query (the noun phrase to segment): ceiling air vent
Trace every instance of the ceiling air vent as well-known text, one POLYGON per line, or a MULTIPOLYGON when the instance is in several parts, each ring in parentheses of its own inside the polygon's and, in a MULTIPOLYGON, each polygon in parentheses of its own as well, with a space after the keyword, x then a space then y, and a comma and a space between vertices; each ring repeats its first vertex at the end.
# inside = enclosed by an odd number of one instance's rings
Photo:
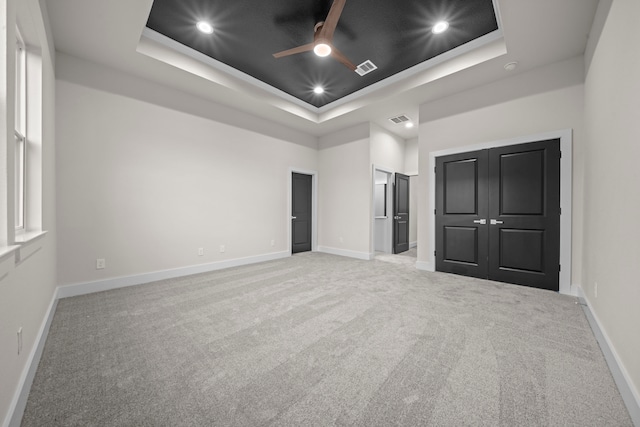
POLYGON ((363 76, 377 69, 377 65, 376 67, 369 59, 358 66, 355 71, 361 76, 363 76))
POLYGON ((405 115, 403 114, 398 116, 390 118, 388 119, 395 124, 398 124, 410 121, 410 119, 405 115))

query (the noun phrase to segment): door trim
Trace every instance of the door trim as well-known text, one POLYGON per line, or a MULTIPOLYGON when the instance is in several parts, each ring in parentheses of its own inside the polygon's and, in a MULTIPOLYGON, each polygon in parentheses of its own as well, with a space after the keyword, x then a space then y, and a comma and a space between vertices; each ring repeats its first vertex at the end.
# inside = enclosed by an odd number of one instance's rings
POLYGON ((560 263, 562 267, 559 276, 559 293, 576 296, 576 288, 571 285, 571 271, 572 215, 572 129, 563 129, 549 132, 471 145, 436 151, 429 152, 429 166, 428 170, 429 176, 427 208, 427 228, 430 234, 426 246, 428 262, 417 262, 416 267, 421 270, 434 271, 436 265, 434 252, 436 247, 435 236, 435 217, 433 213, 436 206, 435 159, 442 156, 480 150, 552 139, 560 139, 561 158, 560 163, 560 205, 561 209, 560 224, 560 263))
POLYGON ((292 174, 296 173, 308 175, 312 176, 312 206, 311 210, 312 214, 312 226, 311 235, 312 239, 311 250, 313 252, 317 251, 317 223, 318 219, 317 210, 317 192, 318 172, 316 171, 290 167, 288 171, 287 186, 287 209, 286 213, 287 235, 287 249, 290 257, 292 254, 292 229, 291 231, 292 223, 291 219, 292 203, 292 174))

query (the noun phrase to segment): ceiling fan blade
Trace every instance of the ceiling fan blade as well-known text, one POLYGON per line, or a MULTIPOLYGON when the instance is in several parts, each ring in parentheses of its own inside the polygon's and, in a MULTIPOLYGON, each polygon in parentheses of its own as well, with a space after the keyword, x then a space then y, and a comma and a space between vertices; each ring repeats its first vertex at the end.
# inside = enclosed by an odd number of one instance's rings
POLYGON ((346 0, 334 0, 320 33, 320 37, 325 39, 331 41, 336 27, 339 19, 341 15, 346 2, 346 0))
POLYGON ((333 57, 336 59, 348 68, 353 71, 355 71, 357 67, 341 52, 332 45, 331 48, 332 48, 331 55, 333 57))
POLYGON ((286 56, 292 55, 309 51, 313 50, 314 46, 314 43, 310 43, 305 45, 300 46, 273 54, 274 58, 280 58, 286 56))

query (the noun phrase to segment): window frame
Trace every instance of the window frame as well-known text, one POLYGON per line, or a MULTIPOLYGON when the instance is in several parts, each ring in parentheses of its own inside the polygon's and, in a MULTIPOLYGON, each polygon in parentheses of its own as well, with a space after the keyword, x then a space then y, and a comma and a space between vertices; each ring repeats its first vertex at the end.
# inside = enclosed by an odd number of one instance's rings
POLYGON ((26 181, 27 175, 27 146, 28 142, 27 137, 27 55, 26 46, 18 28, 16 28, 15 79, 14 110, 15 117, 14 120, 14 169, 14 178, 15 182, 14 189, 14 226, 16 233, 23 233, 26 228, 26 203, 27 197, 26 193, 27 185, 26 181))

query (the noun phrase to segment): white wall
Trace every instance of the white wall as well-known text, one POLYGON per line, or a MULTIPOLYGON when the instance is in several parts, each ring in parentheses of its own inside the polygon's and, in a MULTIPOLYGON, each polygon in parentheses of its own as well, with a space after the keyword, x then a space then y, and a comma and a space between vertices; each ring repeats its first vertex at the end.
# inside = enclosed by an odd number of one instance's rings
POLYGON ((371 157, 371 164, 390 170, 394 172, 404 173, 405 169, 404 161, 405 159, 405 140, 387 131, 378 125, 370 122, 370 141, 371 149, 370 153, 371 157))
POLYGON ((409 210, 410 214, 409 219, 409 238, 410 248, 417 244, 418 237, 417 228, 418 221, 420 214, 418 211, 418 201, 420 190, 419 183, 419 179, 418 175, 411 175, 410 178, 409 210))
POLYGON ((587 137, 585 147, 584 247, 583 278, 581 283, 592 310, 613 347, 635 390, 636 400, 640 403, 640 311, 637 306, 640 299, 640 230, 637 225, 637 215, 640 210, 640 183, 637 162, 640 157, 640 54, 638 50, 640 3, 634 0, 617 0, 612 2, 609 14, 590 62, 585 84, 585 125, 587 137))
POLYGON ((406 141, 405 148, 404 173, 410 176, 410 207, 409 230, 409 239, 410 245, 417 244, 417 229, 418 219, 420 216, 418 209, 419 182, 418 176, 419 164, 419 138, 414 138, 406 141))
MULTIPOLYGON (((287 234, 290 214, 287 210, 289 168, 317 170, 316 149, 185 112, 104 90, 100 90, 60 79, 57 84, 57 134, 58 180, 57 184, 59 244, 58 280, 61 285, 86 282, 288 251, 287 234), (96 270, 96 258, 106 259, 106 269, 96 270), (197 248, 204 248, 204 256, 198 256, 197 248), (220 245, 225 245, 225 253, 220 252, 220 245)), ((101 70, 115 86, 130 84, 133 78, 110 70, 101 70)), ((96 64, 83 64, 77 59, 59 56, 63 70, 68 59, 75 67, 95 69, 96 64)), ((181 93, 175 101, 177 108, 202 101, 181 93)), ((65 72, 64 77, 70 81, 74 76, 65 72)), ((162 93, 164 87, 149 88, 162 93)))
POLYGON ((138 99, 147 103, 186 113, 190 115, 200 117, 250 131, 259 134, 317 149, 318 138, 275 123, 267 119, 252 115, 209 100, 185 93, 181 90, 158 84, 150 80, 140 78, 109 67, 64 53, 58 52, 56 56, 56 75, 57 79, 70 82, 130 98, 138 99))
POLYGON ((404 173, 408 175, 417 175, 419 167, 419 138, 413 138, 405 141, 405 145, 404 168, 404 173))
MULTIPOLYGON (((542 133, 562 129, 573 129, 573 191, 572 284, 581 284, 582 238, 582 181, 584 140, 583 121, 583 86, 580 82, 583 75, 583 61, 579 58, 518 75, 508 79, 453 96, 454 100, 446 99, 421 106, 420 113, 421 120, 419 142, 419 179, 418 212, 428 212, 428 190, 434 171, 429 169, 429 152, 542 133), (553 88, 537 94, 530 94, 505 101, 512 88, 516 94, 528 87, 553 88), (576 83, 563 88, 556 88, 561 82, 572 83, 571 75, 576 83), (442 117, 442 107, 451 112, 450 116, 442 117), (455 113, 454 105, 459 105, 460 113, 455 113), (468 105, 477 105, 476 109, 468 110, 468 105)), ((419 215, 418 224, 418 261, 428 263, 432 258, 432 252, 427 248, 432 227, 433 215, 419 215)))
MULTIPOLYGON (((39 47, 42 61, 42 125, 41 129, 42 165, 41 185, 42 189, 42 227, 49 232, 45 235, 18 248, 18 258, 11 254, 0 259, 0 425, 7 423, 14 407, 19 387, 29 367, 30 358, 36 350, 36 339, 54 295, 56 283, 55 175, 54 128, 55 79, 52 53, 49 48, 51 41, 46 38, 45 24, 46 12, 42 12, 38 0, 0 0, 0 16, 6 20, 0 27, 0 36, 3 46, 0 64, 13 67, 15 15, 16 9, 29 48, 39 47), (23 345, 21 353, 17 353, 17 331, 21 326, 23 333, 23 345), (9 58, 5 55, 9 46, 9 58)), ((0 110, 7 122, 12 123, 13 92, 1 98, 0 110), (6 120, 9 114, 12 120, 6 120)), ((0 138, 0 145, 4 152, 8 140, 13 143, 13 127, 11 124, 0 138)), ((6 73, 0 73, 3 77, 2 85, 13 82, 13 73, 8 80, 6 73)), ((9 173, 8 189, 14 184, 9 173)))
POLYGON ((337 132, 320 138, 318 154, 319 184, 319 220, 318 229, 320 250, 363 258, 368 258, 373 251, 371 239, 372 210, 372 175, 370 159, 369 123, 337 132))

